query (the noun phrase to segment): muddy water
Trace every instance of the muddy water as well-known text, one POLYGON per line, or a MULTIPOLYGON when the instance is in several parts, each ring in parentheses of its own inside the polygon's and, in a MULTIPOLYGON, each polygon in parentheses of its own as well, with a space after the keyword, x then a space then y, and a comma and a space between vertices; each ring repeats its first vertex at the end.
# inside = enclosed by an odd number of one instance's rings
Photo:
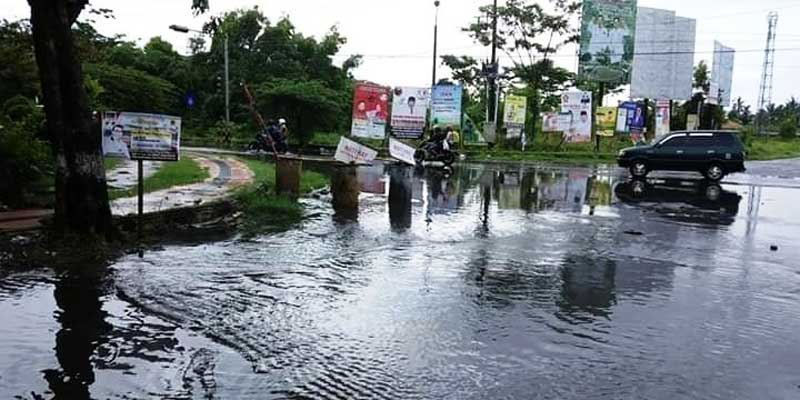
POLYGON ((757 176, 718 186, 679 177, 630 183, 614 169, 465 166, 448 175, 380 165, 358 171, 362 194, 358 213, 335 214, 327 199, 306 200, 309 218, 292 229, 247 240, 238 238, 197 245, 169 245, 144 257, 119 260, 109 274, 97 277, 31 274, 10 275, 0 279, 0 310, 6 323, 0 330, 0 389, 25 399, 60 394, 65 398, 103 397, 208 398, 447 398, 458 399, 511 398, 790 399, 800 397, 800 249, 795 240, 800 229, 799 190, 789 183, 759 187, 757 176))

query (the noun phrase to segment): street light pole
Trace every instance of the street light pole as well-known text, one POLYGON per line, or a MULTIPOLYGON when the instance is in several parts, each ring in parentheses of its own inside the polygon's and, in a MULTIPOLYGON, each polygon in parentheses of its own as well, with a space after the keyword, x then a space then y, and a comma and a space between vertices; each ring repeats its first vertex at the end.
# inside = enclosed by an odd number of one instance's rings
POLYGON ((225 32, 224 45, 224 64, 225 72, 224 70, 225 80, 225 101, 226 123, 230 123, 230 104, 229 81, 229 46, 228 48, 229 40, 229 35, 225 32))
MULTIPOLYGON (((230 121, 230 105, 229 82, 229 35, 225 32, 224 39, 224 67, 225 89, 225 120, 228 124, 230 121)), ((191 29, 187 27, 173 24, 169 26, 171 30, 182 33, 186 33, 193 32, 203 34, 208 34, 202 31, 191 29)))
POLYGON ((434 38, 433 56, 432 77, 432 87, 436 85, 437 64, 438 36, 438 16, 440 1, 436 0, 435 2, 434 0, 435 10, 434 38))

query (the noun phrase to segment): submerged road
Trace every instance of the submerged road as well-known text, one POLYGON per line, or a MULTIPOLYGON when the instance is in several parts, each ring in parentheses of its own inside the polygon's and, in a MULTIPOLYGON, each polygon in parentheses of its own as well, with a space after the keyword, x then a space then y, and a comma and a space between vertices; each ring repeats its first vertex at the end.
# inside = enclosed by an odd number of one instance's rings
POLYGON ((687 175, 659 174, 645 182, 632 182, 617 168, 597 167, 466 165, 449 175, 381 164, 358 170, 362 195, 357 213, 336 214, 326 198, 303 200, 308 216, 299 226, 249 239, 234 237, 211 242, 167 245, 140 258, 126 257, 114 263, 110 273, 91 277, 35 272, 7 274, 0 278, 0 311, 7 322, 0 327, 0 392, 21 398, 62 397, 302 399, 517 399, 800 399, 800 250, 796 236, 800 229, 800 161, 749 165, 749 174, 732 176, 719 187, 687 175))

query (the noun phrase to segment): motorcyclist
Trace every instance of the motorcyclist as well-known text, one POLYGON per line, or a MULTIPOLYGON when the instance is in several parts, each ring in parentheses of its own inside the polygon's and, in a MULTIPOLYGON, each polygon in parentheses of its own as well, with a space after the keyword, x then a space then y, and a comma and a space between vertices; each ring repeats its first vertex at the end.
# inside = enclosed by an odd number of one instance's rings
POLYGON ((283 153, 287 151, 287 145, 285 140, 282 135, 280 125, 271 119, 266 122, 266 126, 264 130, 260 135, 259 140, 265 150, 272 150, 272 145, 278 153, 283 153))
POLYGON ((447 139, 447 133, 440 128, 439 126, 435 126, 431 134, 429 142, 432 148, 436 154, 440 154, 444 152, 446 148, 445 142, 447 139))
POLYGON ((279 126, 281 133, 281 135, 284 141, 288 141, 289 134, 289 130, 288 128, 286 119, 282 118, 281 117, 278 121, 279 126))

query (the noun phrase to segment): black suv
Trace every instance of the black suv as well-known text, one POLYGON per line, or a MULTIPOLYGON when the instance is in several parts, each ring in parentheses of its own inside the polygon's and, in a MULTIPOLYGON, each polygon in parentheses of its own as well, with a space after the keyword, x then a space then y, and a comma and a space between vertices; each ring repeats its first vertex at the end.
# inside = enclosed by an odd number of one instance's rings
POLYGON ((617 158, 619 166, 630 169, 631 174, 638 178, 643 178, 651 171, 659 170, 676 171, 698 171, 711 181, 720 181, 726 174, 745 171, 744 161, 745 157, 745 149, 734 131, 679 131, 664 135, 655 139, 651 145, 638 146, 621 150, 617 158))

